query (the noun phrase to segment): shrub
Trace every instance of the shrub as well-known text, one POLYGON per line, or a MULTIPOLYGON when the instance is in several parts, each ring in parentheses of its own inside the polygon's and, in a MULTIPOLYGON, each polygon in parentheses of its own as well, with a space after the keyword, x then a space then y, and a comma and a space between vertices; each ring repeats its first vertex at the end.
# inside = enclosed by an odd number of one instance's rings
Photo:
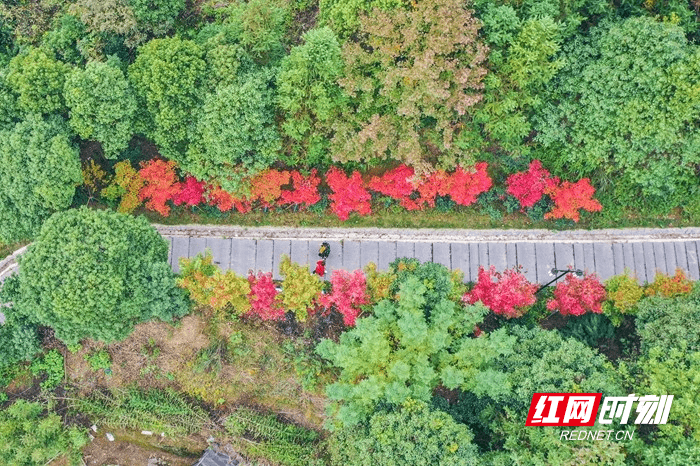
POLYGON ((26 401, 20 399, 5 409, 0 411, 0 461, 8 465, 42 466, 60 458, 66 458, 69 465, 76 466, 82 464, 81 449, 89 442, 84 428, 76 427, 64 427, 61 417, 55 413, 51 412, 44 414, 46 406, 39 403, 26 401))
POLYGON ((637 303, 641 300, 644 295, 644 289, 638 284, 637 280, 629 276, 626 269, 624 274, 615 276, 605 281, 605 286, 607 294, 607 299, 603 305, 603 313, 617 326, 621 325, 623 315, 629 315, 637 313, 637 303))
POLYGON ((602 313, 602 304, 606 298, 606 293, 605 289, 595 274, 591 275, 587 274, 582 278, 579 278, 570 273, 565 278, 563 282, 558 283, 553 293, 553 299, 547 302, 547 309, 551 311, 557 311, 564 315, 569 315, 580 316, 587 312, 602 313))
POLYGON ((153 318, 166 320, 186 314, 187 307, 180 292, 176 287, 172 272, 167 262, 168 245, 145 219, 109 211, 80 208, 53 215, 44 225, 37 239, 20 258, 20 281, 19 298, 14 304, 18 313, 42 325, 53 327, 57 338, 68 344, 74 344, 85 337, 107 342, 125 338, 131 331, 134 324, 153 318))
POLYGON ((32 374, 36 376, 42 373, 46 374, 46 379, 41 383, 41 387, 46 390, 52 390, 56 388, 62 383, 65 376, 64 367, 64 359, 63 355, 54 349, 33 361, 30 367, 32 374))
POLYGON ((318 189, 321 180, 317 175, 316 169, 313 169, 309 175, 305 177, 298 171, 292 171, 290 174, 292 180, 293 190, 282 190, 281 197, 280 203, 283 205, 292 205, 304 209, 317 203, 321 200, 318 189))
POLYGON ((313 312, 318 301, 323 285, 321 278, 318 275, 310 273, 306 266, 292 263, 288 256, 284 255, 280 264, 280 273, 283 277, 282 291, 279 295, 279 300, 283 308, 294 313, 298 321, 305 322, 310 312, 313 312))
POLYGON ((211 291, 209 299, 209 304, 215 312, 222 311, 228 308, 232 308, 237 315, 243 315, 251 309, 251 305, 248 299, 251 289, 250 285, 247 279, 238 275, 229 269, 224 273, 218 270, 209 278, 211 291))
POLYGON ((331 278, 331 294, 321 296, 321 304, 329 308, 333 305, 339 313, 343 315, 343 321, 346 326, 354 326, 357 318, 362 310, 360 306, 367 305, 369 301, 366 293, 367 285, 365 276, 361 270, 357 270, 352 273, 344 270, 333 270, 331 278))
POLYGON ((541 199, 544 194, 551 176, 549 172, 542 167, 542 163, 538 160, 533 160, 530 164, 527 172, 519 172, 511 175, 506 179, 507 193, 515 197, 519 202, 522 209, 532 207, 541 199))
POLYGON ((646 287, 645 292, 646 296, 653 296, 657 295, 665 297, 676 297, 690 294, 693 288, 693 284, 686 276, 683 270, 679 268, 677 268, 673 277, 657 272, 655 275, 654 281, 646 287))
POLYGON ((479 301, 496 314, 511 318, 521 317, 536 301, 535 293, 539 287, 529 282, 521 272, 515 269, 508 269, 501 273, 496 272, 495 266, 491 265, 488 272, 480 265, 477 283, 473 289, 462 298, 465 303, 473 304, 479 301))
POLYGON ((102 190, 102 195, 108 199, 112 200, 121 199, 117 211, 123 213, 130 213, 142 204, 139 195, 145 182, 138 172, 132 167, 129 160, 124 160, 114 165, 115 175, 108 187, 102 190))
POLYGON ((259 317, 263 320, 282 320, 285 316, 285 311, 278 299, 278 292, 272 278, 272 273, 266 273, 258 272, 257 276, 250 274, 248 277, 250 288, 249 298, 251 309, 249 314, 255 315, 259 317))
POLYGON ((636 328, 641 340, 641 351, 646 354, 655 347, 663 348, 667 350, 673 348, 680 348, 681 344, 685 344, 688 352, 700 351, 700 329, 697 324, 700 319, 700 302, 697 284, 692 295, 688 297, 666 298, 656 296, 642 300, 638 305, 639 310, 636 321, 636 328))
POLYGON ((347 177, 343 171, 333 166, 326 174, 326 181, 333 193, 328 197, 331 201, 331 210, 342 220, 347 220, 351 212, 355 211, 362 215, 367 215, 371 213, 371 207, 370 202, 371 196, 365 188, 359 171, 354 171, 350 177, 347 177))
POLYGON ((193 176, 187 176, 184 182, 179 183, 179 191, 173 199, 173 204, 177 206, 184 204, 188 206, 195 206, 204 203, 205 182, 197 181, 193 176))
POLYGON ((175 171, 175 162, 155 159, 144 163, 138 173, 144 184, 139 191, 139 200, 142 202, 146 201, 145 205, 148 209, 157 211, 161 216, 168 217, 170 212, 170 206, 166 205, 167 200, 171 200, 180 192, 180 188, 175 171))
POLYGON ((213 256, 208 249, 204 254, 200 253, 191 259, 183 257, 179 258, 180 273, 176 281, 178 286, 187 290, 189 294, 190 299, 199 305, 208 305, 211 295, 211 283, 210 278, 219 270, 213 263, 213 256))
POLYGON ((290 183, 290 173, 287 171, 281 171, 273 169, 267 169, 256 175, 250 182, 250 201, 258 200, 266 208, 272 207, 275 202, 282 196, 282 186, 290 183))
POLYGON ((479 460, 471 431, 463 424, 457 423, 446 413, 429 409, 426 403, 409 399, 394 411, 376 411, 367 422, 358 427, 346 428, 334 435, 331 447, 331 464, 354 466, 371 464, 378 465, 406 465, 465 466, 478 464, 479 460))
POLYGON ((544 215, 545 220, 552 218, 557 219, 568 218, 578 223, 581 209, 591 212, 602 211, 602 205, 592 197, 596 189, 592 187, 588 178, 581 179, 575 183, 565 181, 559 185, 559 178, 555 178, 550 181, 545 193, 549 195, 554 203, 553 209, 544 215))
POLYGON ((370 262, 365 266, 364 270, 367 286, 367 292, 370 303, 376 303, 393 295, 391 293, 391 287, 397 276, 390 271, 384 272, 378 272, 376 263, 370 262))
POLYGON ((93 371, 97 371, 101 369, 105 369, 106 370, 111 368, 112 360, 110 355, 105 349, 101 349, 90 354, 86 354, 84 358, 88 363, 90 367, 93 371))

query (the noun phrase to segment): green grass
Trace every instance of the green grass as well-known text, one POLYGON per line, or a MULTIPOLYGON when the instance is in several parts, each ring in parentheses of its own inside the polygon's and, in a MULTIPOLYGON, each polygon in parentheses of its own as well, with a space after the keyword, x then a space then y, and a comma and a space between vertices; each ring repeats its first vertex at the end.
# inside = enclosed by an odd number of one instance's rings
POLYGON ((0 260, 4 259, 18 249, 29 243, 25 242, 21 242, 19 243, 14 243, 8 244, 0 243, 0 260))
POLYGON ((170 216, 166 218, 156 213, 140 209, 136 214, 144 214, 151 222, 169 225, 196 224, 212 224, 225 225, 258 226, 319 227, 373 227, 396 228, 505 229, 548 229, 552 230, 573 229, 591 229, 637 227, 684 227, 700 225, 681 214, 680 209, 664 215, 653 212, 644 212, 637 209, 616 208, 594 213, 583 212, 579 222, 542 220, 534 221, 521 213, 505 214, 499 219, 494 219, 477 206, 459 207, 447 212, 441 212, 435 209, 415 212, 408 212, 397 206, 373 208, 372 215, 361 217, 353 213, 347 221, 342 221, 329 211, 321 212, 304 211, 296 212, 280 209, 275 209, 268 211, 253 211, 245 214, 237 213, 221 213, 209 208, 174 208, 170 216))

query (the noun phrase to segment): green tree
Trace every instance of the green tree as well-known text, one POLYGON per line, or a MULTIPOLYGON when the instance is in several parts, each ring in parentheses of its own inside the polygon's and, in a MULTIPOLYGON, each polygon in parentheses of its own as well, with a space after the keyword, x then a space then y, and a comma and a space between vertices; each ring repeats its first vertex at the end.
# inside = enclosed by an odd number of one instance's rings
POLYGON ((42 222, 54 212, 70 207, 76 186, 83 182, 77 148, 72 144, 70 130, 62 118, 55 116, 44 119, 38 115, 30 114, 22 121, 9 130, 0 131, 0 241, 8 243, 30 238, 37 234, 42 222))
POLYGON ((485 79, 485 89, 483 101, 475 107, 473 121, 477 125, 475 130, 463 132, 462 139, 468 143, 486 146, 494 142, 509 153, 518 155, 528 152, 529 148, 524 142, 533 129, 530 120, 543 101, 544 85, 551 80, 562 65, 561 61, 554 59, 559 49, 560 26, 548 16, 526 20, 523 24, 509 5, 489 9, 484 18, 485 37, 493 48, 489 54, 488 65, 490 72, 485 79), (486 140, 479 140, 485 136, 486 140))
MULTIPOLYGON (((40 351, 40 342, 36 325, 17 315, 10 304, 2 307, 5 318, 5 323, 0 325, 0 371, 20 361, 31 360, 35 354, 40 351)), ((17 274, 13 274, 0 285, 0 303, 5 304, 14 302, 19 295, 19 278, 17 274)))
POLYGON ((45 114, 65 111, 65 104, 63 98, 63 88, 66 76, 70 69, 68 65, 58 61, 39 48, 30 47, 27 51, 13 58, 9 64, 9 72, 7 76, 7 82, 19 96, 18 102, 21 109, 26 112, 45 114))
POLYGON ((77 0, 69 9, 70 13, 80 18, 83 23, 88 27, 89 31, 98 34, 123 37, 127 46, 133 47, 144 42, 150 37, 163 35, 172 29, 176 18, 185 6, 185 0, 77 0))
POLYGON ((472 161, 469 148, 454 142, 468 109, 481 100, 487 48, 478 38, 479 22, 460 0, 430 0, 420 2, 410 11, 398 9, 387 12, 375 10, 371 16, 363 16, 360 42, 347 42, 342 51, 346 64, 345 77, 339 82, 350 97, 350 105, 334 126, 333 157, 335 161, 383 159, 390 158, 413 166, 419 174, 436 168, 454 168, 455 164, 472 161))
POLYGON ((540 153, 547 167, 560 176, 591 177, 613 195, 616 203, 632 203, 670 207, 696 196, 698 191, 696 167, 700 160, 700 95, 697 91, 700 81, 700 48, 688 44, 682 28, 641 16, 595 28, 588 38, 576 38, 566 47, 563 58, 567 64, 551 84, 551 99, 538 117, 537 140, 544 146, 540 153))
POLYGON ((289 159, 290 165, 301 163, 309 167, 315 167, 329 163, 328 151, 332 123, 337 118, 346 98, 337 82, 343 71, 343 64, 340 45, 336 36, 329 27, 309 30, 303 37, 304 44, 293 48, 288 56, 283 59, 277 79, 278 93, 278 105, 284 113, 285 120, 282 126, 283 131, 293 142, 292 153, 289 159))
POLYGON ((476 448, 472 442, 473 435, 465 425, 457 423, 446 412, 429 410, 426 403, 420 401, 408 400, 396 411, 379 411, 373 414, 369 421, 359 426, 344 429, 336 433, 331 444, 331 465, 364 466, 372 465, 380 466, 419 465, 446 466, 463 466, 479 464, 476 448))
POLYGON ((270 85, 274 75, 271 70, 264 70, 260 72, 243 75, 236 83, 220 88, 206 96, 201 110, 198 114, 191 139, 192 143, 185 158, 180 165, 182 169, 200 179, 215 179, 225 190, 238 191, 243 178, 252 176, 270 166, 276 159, 280 144, 280 139, 274 122, 274 95, 270 85))
MULTIPOLYGON (((553 427, 523 429, 533 393, 601 393, 605 396, 619 396, 623 391, 618 375, 610 362, 596 351, 576 340, 563 338, 558 332, 545 330, 538 327, 531 329, 515 326, 508 332, 517 339, 510 354, 499 357, 491 365, 505 377, 504 388, 500 393, 490 390, 472 390, 479 396, 491 400, 481 414, 482 420, 490 424, 491 438, 496 442, 502 442, 512 461, 524 464, 542 464, 562 466, 574 464, 592 464, 623 465, 625 456, 620 444, 614 441, 598 442, 593 445, 561 440, 560 429, 553 427)), ((596 430, 600 426, 588 428, 596 430)))
POLYGON ((408 2, 401 0, 319 0, 319 18, 321 25, 328 25, 344 39, 349 37, 360 29, 361 15, 370 13, 375 9, 387 11, 404 7, 408 2))
POLYGON ((70 111, 69 123, 81 138, 101 142, 106 158, 114 158, 127 147, 132 135, 132 127, 137 105, 135 97, 122 71, 113 63, 90 62, 84 70, 76 69, 68 76, 65 86, 65 98, 70 111))
POLYGON ((39 236, 20 259, 20 279, 19 298, 14 304, 15 311, 42 325, 54 328, 56 336, 67 344, 74 344, 85 338, 108 342, 125 338, 137 323, 154 318, 168 320, 186 313, 187 307, 181 290, 176 286, 173 274, 167 262, 168 245, 146 219, 110 211, 88 209, 84 207, 56 214, 46 221, 39 236))
POLYGON ((451 389, 460 387, 468 391, 480 386, 483 391, 504 392, 504 377, 488 367, 490 362, 500 355, 510 354, 513 338, 507 336, 505 330, 498 330, 487 336, 476 338, 469 337, 476 324, 480 323, 487 311, 482 305, 464 307, 450 298, 453 287, 448 269, 438 264, 425 264, 398 281, 398 300, 382 300, 374 308, 372 315, 358 320, 356 327, 341 334, 339 344, 325 339, 317 346, 317 352, 341 370, 338 381, 327 388, 327 396, 336 403, 338 421, 347 426, 366 420, 380 403, 400 404, 411 398, 428 402, 438 384, 451 389))
POLYGON ((129 68, 129 78, 146 113, 140 116, 138 131, 143 132, 154 140, 164 155, 180 163, 187 146, 187 126, 193 123, 193 111, 201 106, 201 96, 199 91, 202 84, 206 65, 203 59, 203 51, 195 42, 174 37, 170 38, 152 40, 139 49, 139 54, 135 61, 129 68))
POLYGON ((9 407, 0 411, 0 461, 7 465, 42 466, 50 463, 59 458, 67 458, 69 464, 76 466, 82 464, 81 448, 89 442, 84 428, 75 427, 64 427, 61 417, 52 411, 45 415, 46 406, 39 403, 22 400, 18 400, 9 407))
POLYGON ((86 39, 87 33, 85 24, 76 17, 72 15, 67 14, 60 17, 57 22, 56 26, 45 34, 42 42, 42 46, 52 51, 58 60, 63 62, 78 65, 84 63, 84 58, 81 47, 86 39))

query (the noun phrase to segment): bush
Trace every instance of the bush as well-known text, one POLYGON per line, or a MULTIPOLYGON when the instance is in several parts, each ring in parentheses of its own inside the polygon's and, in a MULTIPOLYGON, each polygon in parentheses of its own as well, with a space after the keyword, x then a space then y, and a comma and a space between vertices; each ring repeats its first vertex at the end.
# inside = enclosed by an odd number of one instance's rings
POLYGON ((131 332, 134 324, 153 318, 168 320, 186 313, 187 307, 180 291, 176 288, 173 274, 167 262, 168 245, 143 217, 137 218, 114 212, 83 208, 56 214, 45 223, 37 239, 20 259, 20 280, 19 297, 13 309, 32 321, 54 328, 56 336, 67 344, 74 344, 85 337, 107 342, 124 338, 131 332))
POLYGON ((602 313, 602 304, 606 298, 606 291, 595 274, 590 275, 586 275, 582 278, 575 277, 572 273, 568 273, 563 282, 558 283, 553 293, 553 298, 547 304, 547 309, 551 311, 557 311, 563 315, 569 315, 580 316, 587 312, 602 313))
POLYGON ((507 318, 521 318, 536 301, 535 293, 539 287, 529 282, 522 273, 515 269, 506 270, 501 274, 495 271, 495 266, 491 266, 488 272, 480 265, 477 283, 473 289, 462 298, 465 303, 473 304, 479 300, 493 312, 499 315, 503 315, 507 318))
POLYGON ((347 428, 335 434, 331 448, 331 465, 363 466, 368 464, 380 466, 407 465, 463 466, 480 464, 471 431, 463 424, 456 423, 446 412, 429 410, 426 402, 407 400, 401 407, 394 411, 376 411, 367 422, 358 427, 347 428))
POLYGON ((280 265, 280 273, 283 277, 282 290, 278 297, 280 304, 284 310, 293 312, 297 320, 301 322, 305 322, 310 312, 313 312, 318 301, 323 285, 322 281, 318 275, 310 273, 307 266, 292 263, 288 256, 283 256, 280 265))
POLYGON ((0 413, 0 461, 6 465, 44 466, 59 458, 66 458, 70 465, 75 466, 83 464, 81 450, 88 442, 85 429, 74 427, 64 427, 61 417, 52 412, 43 415, 46 407, 39 403, 18 400, 0 413))
POLYGON ((644 289, 638 284, 637 280, 628 275, 629 271, 626 269, 624 274, 615 276, 605 281, 605 286, 607 294, 607 299, 603 304, 603 312, 612 322, 615 326, 619 326, 622 321, 623 315, 634 315, 637 311, 637 303, 641 300, 644 295, 644 289))
POLYGON ((62 383, 65 376, 64 365, 64 357, 56 350, 50 350, 48 353, 32 362, 30 367, 32 374, 36 376, 42 373, 46 375, 46 379, 41 383, 41 387, 46 390, 52 390, 56 388, 62 383))
POLYGON ((687 351, 700 351, 700 327, 697 323, 700 319, 700 288, 696 285, 691 296, 675 298, 652 297, 642 300, 638 305, 639 310, 636 321, 637 331, 641 340, 641 351, 646 354, 652 349, 657 347, 666 349, 679 348, 681 344, 686 345, 687 351))
POLYGON ((687 295, 693 290, 693 284, 686 276, 682 269, 677 268, 674 276, 670 276, 657 272, 655 275, 654 281, 645 289, 645 294, 648 296, 655 296, 657 295, 670 298, 687 295))

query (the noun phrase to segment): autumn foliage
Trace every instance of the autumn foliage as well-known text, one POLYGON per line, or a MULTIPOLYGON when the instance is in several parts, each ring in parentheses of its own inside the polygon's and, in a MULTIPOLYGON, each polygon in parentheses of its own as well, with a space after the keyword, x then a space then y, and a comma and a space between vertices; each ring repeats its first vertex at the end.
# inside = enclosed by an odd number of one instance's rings
POLYGON ((539 160, 533 160, 530 165, 527 171, 513 174, 508 177, 506 181, 506 192, 516 198, 519 202, 522 208, 531 208, 543 197, 551 179, 550 173, 544 168, 539 160))
POLYGON ((547 304, 547 309, 551 311, 557 311, 563 315, 570 315, 579 316, 589 312, 598 313, 602 313, 602 305, 606 298, 606 291, 603 285, 595 274, 587 274, 582 278, 578 278, 572 274, 568 274, 563 282, 558 283, 553 293, 553 298, 547 304))
MULTIPOLYGON (((102 195, 113 200, 121 198, 120 211, 131 212, 145 201, 147 209, 156 211, 166 218, 170 213, 169 201, 176 206, 194 206, 205 204, 216 207, 222 212, 234 211, 245 214, 254 209, 292 208, 301 211, 320 202, 325 183, 331 212, 342 220, 347 220, 353 212, 362 215, 372 214, 372 191, 397 200, 399 205, 410 212, 435 207, 438 197, 449 197, 456 205, 469 206, 475 203, 480 195, 490 190, 494 183, 488 173, 488 164, 480 162, 469 168, 458 167, 453 171, 437 170, 429 174, 418 175, 412 166, 401 164, 365 182, 360 172, 356 170, 349 176, 340 168, 332 167, 321 177, 315 169, 305 175, 297 170, 267 169, 244 181, 245 186, 235 193, 224 190, 219 184, 198 180, 190 175, 185 175, 183 180, 178 179, 175 162, 156 159, 144 163, 138 172, 126 160, 115 165, 116 173, 108 187, 102 190, 102 195)), ((555 206, 544 218, 567 218, 578 222, 580 210, 596 211, 601 209, 600 203, 592 197, 595 191, 587 178, 571 183, 551 176, 536 159, 530 165, 528 171, 514 174, 506 179, 507 192, 517 198, 522 207, 531 207, 547 193, 555 206)))
POLYGON ((348 220, 350 212, 357 212, 361 215, 367 215, 371 213, 371 196, 364 186, 363 181, 359 172, 355 170, 349 178, 341 169, 334 167, 326 173, 326 181, 333 193, 328 197, 331 201, 331 210, 342 220, 348 220))
POLYGON ((574 183, 566 181, 559 184, 559 179, 555 177, 549 184, 545 191, 551 198, 554 203, 554 208, 549 212, 545 214, 545 219, 553 219, 567 218, 578 223, 580 216, 580 209, 593 212, 602 210, 602 206, 599 201, 593 198, 595 191, 588 178, 584 178, 574 183))
POLYGON ((151 210, 154 210, 166 217, 170 214, 170 206, 166 205, 166 202, 172 199, 181 192, 175 171, 175 162, 156 159, 143 163, 139 175, 144 182, 144 185, 139 192, 139 198, 141 202, 146 202, 146 207, 151 210))
POLYGON ((291 190, 283 190, 281 194, 281 199, 280 203, 283 205, 290 205, 297 206, 303 209, 315 204, 321 200, 318 189, 321 180, 317 175, 317 170, 314 168, 308 176, 303 176, 300 172, 295 170, 290 173, 293 189, 291 190))
POLYGON ((648 296, 658 295, 669 298, 687 295, 692 291, 693 284, 686 276, 683 270, 679 268, 677 268, 674 275, 670 276, 657 272, 653 282, 646 288, 645 293, 648 296))
POLYGON ((361 312, 361 306, 369 303, 369 299, 367 295, 367 283, 365 275, 361 270, 357 270, 350 272, 343 270, 334 270, 331 277, 331 281, 332 289, 330 294, 322 296, 320 301, 322 305, 330 309, 331 306, 335 306, 336 310, 343 315, 344 324, 348 326, 354 326, 357 318, 361 312))
POLYGON ((477 283, 474 288, 463 296, 463 302, 473 304, 480 300, 488 308, 497 314, 509 318, 521 317, 536 302, 535 293, 539 287, 535 284, 530 283, 518 269, 508 269, 501 273, 497 272, 492 264, 488 270, 483 267, 479 268, 477 283))

